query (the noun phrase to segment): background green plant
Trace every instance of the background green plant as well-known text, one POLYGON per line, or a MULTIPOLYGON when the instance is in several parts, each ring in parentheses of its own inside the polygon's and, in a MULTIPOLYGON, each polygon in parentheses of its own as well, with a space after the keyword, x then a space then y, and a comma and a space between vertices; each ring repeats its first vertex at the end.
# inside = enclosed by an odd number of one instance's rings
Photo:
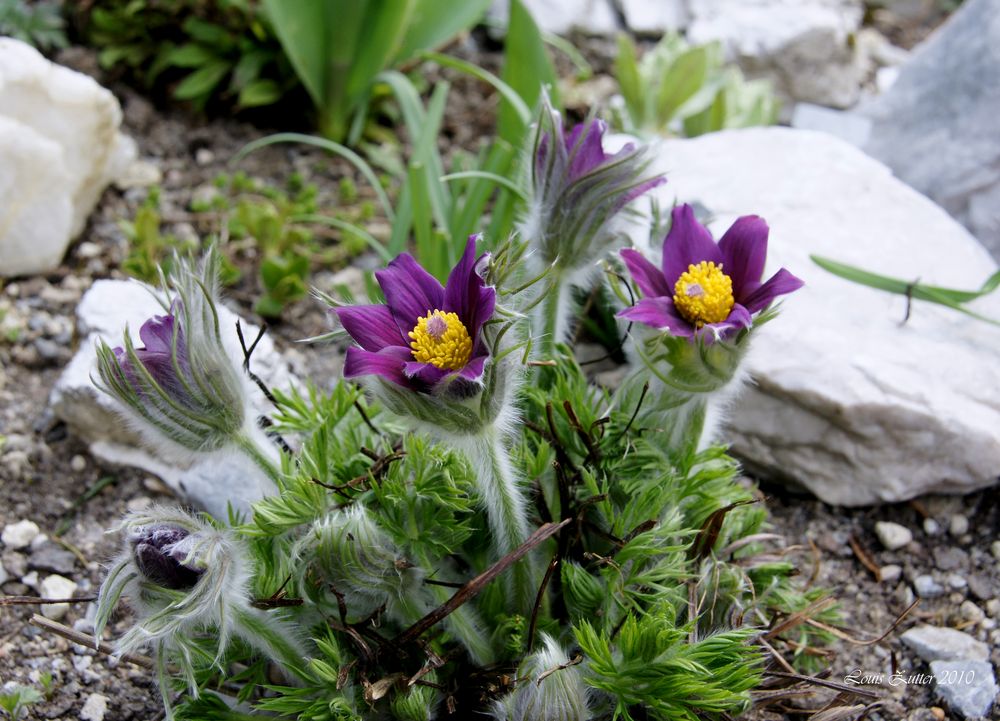
POLYGON ((0 36, 9 36, 32 45, 43 52, 64 48, 68 45, 65 29, 65 24, 59 5, 53 2, 37 2, 29 3, 24 0, 0 0, 0 36))
POLYGON ((626 35, 620 34, 614 72, 624 103, 624 110, 618 113, 617 122, 623 130, 644 135, 682 134, 691 137, 724 129, 773 124, 777 120, 779 105, 768 82, 763 80, 746 80, 738 67, 725 65, 720 43, 691 46, 679 34, 671 32, 664 35, 658 44, 639 58, 636 44, 626 35))

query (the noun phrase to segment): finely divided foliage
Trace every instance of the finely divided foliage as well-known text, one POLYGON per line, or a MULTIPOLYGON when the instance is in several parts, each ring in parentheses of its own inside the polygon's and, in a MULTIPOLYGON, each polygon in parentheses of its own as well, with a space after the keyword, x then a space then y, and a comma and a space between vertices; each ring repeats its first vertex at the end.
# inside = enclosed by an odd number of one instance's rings
POLYGON ((121 651, 153 650, 168 718, 244 720, 256 712, 307 720, 474 718, 479 713, 504 721, 663 720, 721 718, 747 710, 765 671, 765 653, 809 654, 824 637, 811 626, 789 621, 829 613, 819 591, 794 584, 795 567, 767 524, 760 498, 713 436, 713 423, 740 385, 740 362, 758 326, 773 316, 772 300, 802 285, 787 270, 762 283, 768 227, 757 217, 739 219, 717 245, 687 205, 675 209, 660 268, 631 249, 623 251, 624 269, 610 251, 625 238, 615 229, 631 202, 663 179, 646 176, 645 148, 603 149, 603 126, 595 119, 564 133, 562 119, 544 106, 530 161, 535 180, 522 233, 508 239, 469 238, 445 285, 404 252, 375 275, 385 300, 363 305, 334 303, 331 315, 349 342, 343 379, 272 394, 275 405, 264 437, 246 399, 249 368, 230 357, 219 323, 213 254, 200 268, 179 261, 166 284, 165 315, 150 320, 139 332, 145 346, 100 349, 99 381, 150 440, 196 453, 245 452, 275 483, 275 493, 255 504, 250 518, 213 519, 160 508, 124 519, 123 550, 101 589, 98 634, 121 599, 136 611, 135 626, 117 642, 121 651), (617 390, 594 386, 555 331, 579 315, 565 290, 596 263, 605 264, 621 298, 636 297, 623 272, 631 271, 640 299, 619 313, 633 324, 632 369, 617 390))

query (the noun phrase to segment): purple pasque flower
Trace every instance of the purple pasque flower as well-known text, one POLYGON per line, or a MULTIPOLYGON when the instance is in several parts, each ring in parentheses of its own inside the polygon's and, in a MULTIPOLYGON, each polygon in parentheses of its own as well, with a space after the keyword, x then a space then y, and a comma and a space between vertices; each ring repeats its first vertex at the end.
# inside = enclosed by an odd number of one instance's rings
POLYGON ((163 524, 135 529, 130 535, 128 540, 135 565, 145 580, 168 589, 181 590, 192 588, 204 573, 204 569, 189 562, 190 544, 187 540, 191 534, 188 530, 174 525, 163 524))
POLYGON ((633 249, 622 250, 621 255, 643 297, 637 304, 619 313, 621 317, 686 338, 700 337, 710 342, 718 338, 725 338, 751 325, 753 316, 766 308, 779 296, 790 293, 802 287, 803 281, 782 268, 764 283, 762 279, 766 258, 769 229, 765 221, 756 215, 739 217, 716 244, 706 228, 695 219, 692 207, 686 204, 673 208, 671 228, 663 243, 662 271, 633 249))
POLYGON ((493 315, 496 303, 496 289, 487 286, 478 269, 485 256, 475 257, 476 236, 471 236, 462 257, 443 286, 407 253, 403 253, 375 274, 387 304, 333 308, 346 332, 359 344, 347 350, 344 373, 347 378, 375 375, 412 390, 426 393, 451 380, 479 383, 490 354, 482 332, 483 326, 493 315))
MULTIPOLYGON (((135 358, 152 380, 180 401, 189 395, 180 376, 187 373, 186 346, 183 333, 177 320, 178 301, 175 301, 166 315, 153 316, 144 322, 139 331, 139 337, 144 346, 133 349, 135 358), (176 339, 176 364, 174 353, 176 339)), ((127 378, 135 387, 137 392, 142 393, 142 383, 126 349, 120 346, 112 351, 127 378)))

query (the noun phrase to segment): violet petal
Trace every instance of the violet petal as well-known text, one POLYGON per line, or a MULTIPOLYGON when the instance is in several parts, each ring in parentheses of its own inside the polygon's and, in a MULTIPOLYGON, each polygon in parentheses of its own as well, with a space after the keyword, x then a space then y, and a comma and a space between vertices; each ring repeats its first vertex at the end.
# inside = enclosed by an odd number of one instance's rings
POLYGON ((690 205, 684 204, 673 209, 671 228, 664 241, 663 250, 663 271, 666 281, 671 287, 675 285, 680 275, 687 271, 690 265, 706 261, 722 264, 723 256, 708 230, 698 222, 690 205))
POLYGON ((719 247, 722 253, 724 272, 732 279, 734 296, 738 302, 758 288, 763 273, 766 259, 769 229, 767 223, 758 216, 752 215, 738 218, 722 237, 719 242, 719 247))
POLYGON ((620 312, 618 316, 634 322, 638 322, 656 329, 668 329, 674 336, 692 337, 694 333, 694 326, 679 315, 671 299, 667 297, 657 297, 655 298, 644 298, 635 305, 620 312))
POLYGON ((382 290, 400 332, 404 337, 416 324, 418 319, 432 311, 442 309, 444 296, 444 290, 440 283, 424 269, 417 262, 409 253, 403 253, 396 258, 384 269, 375 272, 375 276, 382 290))
POLYGON ((623 249, 620 254, 632 277, 644 297, 650 298, 666 296, 670 297, 674 290, 668 285, 662 271, 637 251, 632 249, 623 249))
POLYGON ((407 346, 408 342, 403 336, 388 307, 383 305, 367 305, 365 306, 356 306, 338 307, 333 309, 347 333, 366 351, 376 352, 388 346, 407 346))
POLYGON ((408 379, 403 372, 403 366, 413 357, 410 349, 398 346, 387 347, 377 352, 372 352, 353 346, 347 349, 343 373, 345 378, 352 378, 370 375, 376 375, 402 386, 409 387, 408 379))
POLYGON ((757 289, 745 297, 741 299, 742 303, 752 315, 766 308, 773 300, 779 296, 793 292, 804 285, 803 281, 786 270, 782 268, 757 289))

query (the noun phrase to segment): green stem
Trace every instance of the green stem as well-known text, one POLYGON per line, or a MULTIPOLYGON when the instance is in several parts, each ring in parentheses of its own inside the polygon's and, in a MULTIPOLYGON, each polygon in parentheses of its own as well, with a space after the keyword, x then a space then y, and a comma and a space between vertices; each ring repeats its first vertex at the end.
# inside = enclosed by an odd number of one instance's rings
POLYGON ((242 434, 236 437, 236 444, 257 467, 274 483, 276 487, 281 487, 282 477, 279 469, 253 438, 246 434, 242 434))
MULTIPOLYGON (((479 494, 485 507, 494 547, 498 556, 507 555, 520 546, 528 537, 527 506, 525 495, 518 486, 502 436, 494 426, 488 426, 478 438, 471 458, 477 469, 476 478, 479 494)), ((532 563, 530 557, 514 564, 510 575, 513 607, 518 613, 527 614, 530 610, 536 590, 533 586, 532 563)))
POLYGON ((312 680, 306 670, 307 658, 301 648, 287 640, 289 636, 288 629, 281 623, 276 620, 272 624, 272 619, 267 612, 254 609, 247 609, 236 612, 236 619, 240 634, 247 642, 279 664, 290 674, 304 681, 312 680))

